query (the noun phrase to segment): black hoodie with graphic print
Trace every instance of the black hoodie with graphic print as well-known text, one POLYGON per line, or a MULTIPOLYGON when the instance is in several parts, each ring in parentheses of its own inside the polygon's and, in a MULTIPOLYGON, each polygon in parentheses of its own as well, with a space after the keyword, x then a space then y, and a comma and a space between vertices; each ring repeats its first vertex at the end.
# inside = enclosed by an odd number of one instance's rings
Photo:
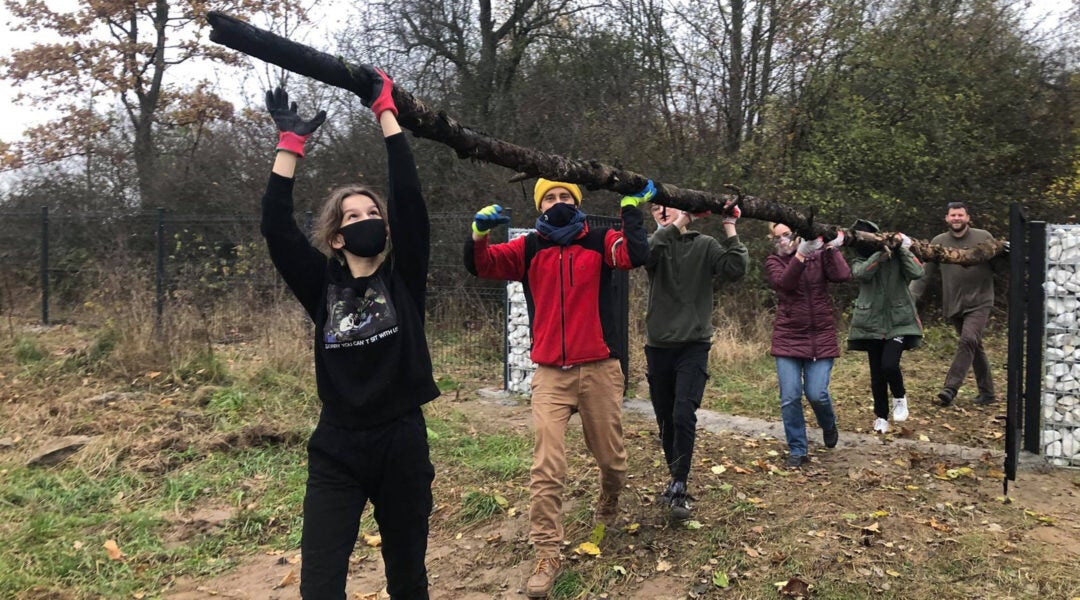
POLYGON ((426 287, 430 248, 430 226, 412 153, 402 132, 385 139, 388 154, 390 191, 387 201, 392 253, 371 277, 353 278, 346 265, 325 256, 312 246, 293 218, 293 179, 272 173, 262 203, 262 234, 266 238, 273 264, 316 324, 314 344, 317 388, 323 407, 320 419, 346 429, 365 429, 382 425, 438 397, 424 330, 426 287))

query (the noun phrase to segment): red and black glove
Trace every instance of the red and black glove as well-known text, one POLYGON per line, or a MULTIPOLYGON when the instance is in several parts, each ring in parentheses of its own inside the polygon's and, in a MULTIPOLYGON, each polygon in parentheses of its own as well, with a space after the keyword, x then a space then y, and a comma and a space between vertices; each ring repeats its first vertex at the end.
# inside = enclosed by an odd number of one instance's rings
POLYGON ((297 112, 297 103, 289 103, 288 94, 281 86, 273 90, 268 90, 266 94, 266 106, 279 131, 279 141, 276 149, 290 152, 300 157, 304 157, 304 145, 309 136, 325 121, 326 112, 321 110, 310 120, 301 119, 297 112))
POLYGON ((728 200, 725 204, 722 212, 723 216, 722 223, 727 224, 735 225, 737 221, 741 216, 741 210, 734 200, 728 200))
POLYGON ((373 68, 379 78, 373 86, 370 99, 361 99, 363 104, 371 108, 377 121, 383 112, 388 111, 392 112, 396 117, 398 114, 398 110, 393 100, 392 94, 393 86, 393 80, 382 70, 374 66, 373 68))

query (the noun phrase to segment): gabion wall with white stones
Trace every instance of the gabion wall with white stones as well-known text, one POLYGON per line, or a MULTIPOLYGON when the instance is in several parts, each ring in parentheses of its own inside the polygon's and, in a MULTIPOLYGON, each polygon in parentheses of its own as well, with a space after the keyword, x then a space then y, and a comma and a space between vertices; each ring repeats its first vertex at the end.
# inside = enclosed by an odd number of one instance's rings
POLYGON ((1080 225, 1047 225, 1047 268, 1044 286, 1046 301, 1045 324, 1044 380, 1042 394, 1042 427, 1041 434, 1043 453, 1050 463, 1061 466, 1080 466, 1080 325, 1077 318, 1077 310, 1080 305, 1080 225))
MULTIPOLYGON (((531 336, 527 306, 523 286, 520 282, 509 281, 506 288, 508 301, 506 330, 507 334, 507 380, 506 387, 508 391, 524 394, 531 394, 531 381, 537 365, 530 360, 531 336)), ((523 228, 511 228, 507 236, 512 240, 527 234, 534 230, 523 228)))

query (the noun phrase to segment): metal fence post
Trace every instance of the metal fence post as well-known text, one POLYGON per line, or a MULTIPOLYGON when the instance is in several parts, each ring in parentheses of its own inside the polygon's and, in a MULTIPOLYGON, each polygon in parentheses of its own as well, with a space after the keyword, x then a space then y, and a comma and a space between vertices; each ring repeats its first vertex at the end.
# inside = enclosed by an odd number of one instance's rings
POLYGON ((165 275, 164 271, 165 243, 164 237, 165 231, 164 219, 165 213, 165 209, 159 207, 156 212, 156 230, 155 234, 156 250, 156 315, 155 328, 156 332, 160 333, 162 324, 165 296, 165 275))
POLYGON ((1025 298, 1026 243, 1025 238, 1025 230, 1026 212, 1020 204, 1015 203, 1010 206, 1009 237, 1010 248, 1009 257, 1008 322, 1007 395, 1004 476, 1003 482, 1004 494, 1008 495, 1008 481, 1015 480, 1020 442, 1020 405, 1022 397, 1023 378, 1025 298))
POLYGON ((49 265, 49 210, 47 206, 43 206, 41 213, 41 244, 40 273, 42 296, 41 300, 42 304, 42 321, 43 325, 49 325, 49 279, 48 275, 49 265))
POLYGON ((1027 342, 1025 368, 1023 434, 1023 449, 1034 454, 1041 454, 1041 402, 1043 350, 1044 341, 1045 295, 1044 287, 1046 271, 1046 221, 1033 221, 1028 224, 1027 267, 1028 280, 1027 284, 1027 342))

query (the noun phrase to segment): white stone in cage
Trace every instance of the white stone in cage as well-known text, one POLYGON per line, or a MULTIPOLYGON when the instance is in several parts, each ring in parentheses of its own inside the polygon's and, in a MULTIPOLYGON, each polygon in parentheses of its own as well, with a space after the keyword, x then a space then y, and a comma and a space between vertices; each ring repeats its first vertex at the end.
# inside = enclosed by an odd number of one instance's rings
POLYGON ((1062 456, 1062 445, 1061 441, 1055 441, 1050 444, 1046 446, 1044 454, 1049 457, 1058 457, 1062 456))
POLYGON ((1048 298, 1046 301, 1046 308, 1047 314, 1054 316, 1060 314, 1063 310, 1063 303, 1059 299, 1053 298, 1048 298))
POLYGON ((1065 357, 1065 353, 1061 348, 1048 347, 1045 352, 1045 359, 1055 361, 1061 360, 1065 357))
POLYGON ((1052 443, 1056 441, 1060 441, 1063 435, 1059 431, 1051 429, 1052 430, 1043 430, 1041 433, 1041 442, 1043 447, 1045 447, 1052 443))
POLYGON ((1051 376, 1055 378, 1059 378, 1069 373, 1070 370, 1069 365, 1061 362, 1056 362, 1049 365, 1048 371, 1051 376))
POLYGON ((1053 320, 1054 324, 1062 328, 1068 329, 1073 327, 1077 322, 1075 313, 1070 313, 1066 312, 1057 315, 1053 320))
POLYGON ((1058 396, 1052 393, 1044 393, 1042 399, 1042 404, 1044 407, 1048 406, 1052 407, 1056 405, 1058 396))

